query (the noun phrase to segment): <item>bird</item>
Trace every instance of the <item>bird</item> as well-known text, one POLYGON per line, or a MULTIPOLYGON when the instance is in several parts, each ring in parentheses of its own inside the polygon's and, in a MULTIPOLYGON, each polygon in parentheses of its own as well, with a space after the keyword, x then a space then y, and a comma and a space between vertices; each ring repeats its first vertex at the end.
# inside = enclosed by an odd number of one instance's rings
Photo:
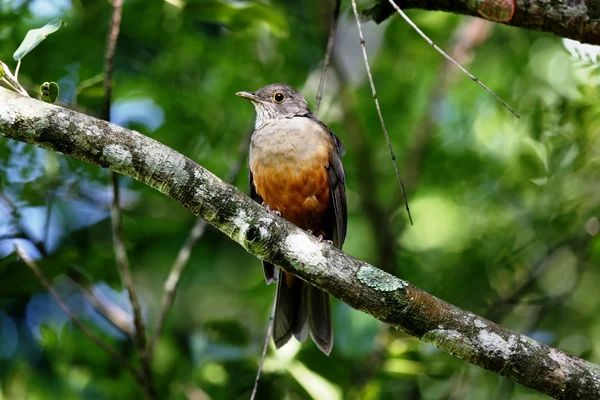
MULTIPOLYGON (((345 150, 342 141, 330 128, 313 114, 302 94, 288 84, 274 83, 253 92, 240 91, 235 94, 252 102, 256 111, 255 129, 252 135, 249 153, 249 197, 299 227, 341 249, 345 240, 347 228, 347 210, 345 186, 345 174, 341 159, 345 150)), ((327 293, 264 260, 263 269, 267 284, 277 281, 276 301, 272 333, 273 342, 278 350, 294 336, 300 342, 305 341, 309 333, 317 346, 324 354, 329 355, 333 347, 334 339, 330 300, 327 293)))

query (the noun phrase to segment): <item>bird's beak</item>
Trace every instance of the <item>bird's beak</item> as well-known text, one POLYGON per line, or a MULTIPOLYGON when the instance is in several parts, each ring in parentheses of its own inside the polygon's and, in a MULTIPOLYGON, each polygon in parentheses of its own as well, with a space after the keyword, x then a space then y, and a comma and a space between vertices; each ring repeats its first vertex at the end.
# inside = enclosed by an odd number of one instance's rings
POLYGON ((256 94, 252 92, 240 91, 242 92, 237 92, 236 95, 243 98, 253 102, 258 103, 261 101, 259 97, 255 95, 256 94))

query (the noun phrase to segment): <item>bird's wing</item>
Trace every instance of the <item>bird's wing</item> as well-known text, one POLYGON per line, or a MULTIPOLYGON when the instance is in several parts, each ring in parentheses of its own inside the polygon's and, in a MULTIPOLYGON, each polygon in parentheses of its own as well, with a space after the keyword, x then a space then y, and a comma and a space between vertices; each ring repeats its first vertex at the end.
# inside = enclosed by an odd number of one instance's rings
MULTIPOLYGON (((249 192, 249 197, 260 204, 264 203, 262 197, 257 193, 256 188, 254 184, 252 171, 249 166, 249 178, 248 182, 249 192)), ((263 260, 263 269, 266 282, 268 284, 272 283, 276 278, 276 267, 272 264, 263 260)))
POLYGON ((263 200, 261 196, 257 193, 256 188, 254 184, 252 171, 251 170, 249 166, 248 185, 248 189, 250 199, 251 198, 258 203, 261 204, 263 203, 263 200))
POLYGON ((335 145, 335 151, 330 154, 329 163, 327 168, 330 194, 333 206, 333 214, 332 218, 335 222, 333 225, 331 239, 336 247, 341 249, 346 236, 347 226, 347 207, 345 187, 345 174, 341 160, 341 156, 345 153, 345 148, 341 140, 328 126, 318 119, 311 113, 303 115, 312 120, 322 127, 327 132, 331 135, 335 145))

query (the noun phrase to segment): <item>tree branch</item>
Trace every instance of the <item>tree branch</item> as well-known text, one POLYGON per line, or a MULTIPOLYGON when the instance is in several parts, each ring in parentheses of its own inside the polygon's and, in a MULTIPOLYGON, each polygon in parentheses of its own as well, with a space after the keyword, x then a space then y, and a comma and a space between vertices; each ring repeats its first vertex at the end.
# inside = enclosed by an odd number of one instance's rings
MULTIPOLYGON (((432 1, 424 0, 393 0, 402 9, 417 8, 434 11, 443 11, 479 17, 512 26, 538 31, 548 32, 560 37, 565 37, 587 43, 600 44, 600 2, 592 1, 576 0, 565 2, 550 2, 539 0, 511 0, 504 2, 492 2, 488 0, 468 0, 446 1, 436 0, 432 1), (486 6, 493 3, 514 4, 514 12, 507 20, 490 17, 490 13, 484 11, 486 6)), ((391 4, 386 0, 377 0, 375 5, 363 13, 379 23, 393 15, 395 11, 391 4)))
POLYGON ((110 169, 138 180, 160 191, 201 217, 245 248, 249 253, 280 266, 350 305, 453 355, 546 394, 563 399, 585 399, 600 398, 600 366, 567 354, 447 303, 417 288, 411 284, 352 257, 308 234, 294 225, 270 213, 257 203, 186 157, 152 139, 140 134, 97 119, 0 89, 0 136, 31 144, 110 169))

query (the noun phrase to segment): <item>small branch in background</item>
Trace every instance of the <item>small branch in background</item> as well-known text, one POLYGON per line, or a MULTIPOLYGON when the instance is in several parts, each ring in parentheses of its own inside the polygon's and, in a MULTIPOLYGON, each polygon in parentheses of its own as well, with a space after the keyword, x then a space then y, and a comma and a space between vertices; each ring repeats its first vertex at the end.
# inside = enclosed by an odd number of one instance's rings
MULTIPOLYGON (((16 76, 13 76, 10 70, 6 64, 0 61, 0 72, 1 79, 0 77, 0 82, 4 82, 8 87, 17 92, 23 95, 23 96, 30 97, 28 93, 17 80, 16 76)), ((17 67, 17 69, 20 65, 20 60, 17 67)))
MULTIPOLYGON (((171 308, 175 298, 177 288, 181 278, 182 273, 190 258, 192 248, 203 235, 208 224, 202 218, 198 217, 193 227, 180 250, 173 264, 169 275, 164 285, 164 292, 158 317, 154 333, 149 343, 148 352, 150 357, 157 342, 163 331, 167 316, 171 308)), ((241 170, 242 164, 246 158, 249 149, 250 139, 253 129, 249 129, 241 141, 239 146, 237 159, 231 167, 226 177, 226 181, 233 184, 237 179, 241 170)))
POLYGON ((9 197, 2 192, 0 192, 0 200, 2 200, 6 206, 10 211, 10 212, 14 219, 18 217, 18 209, 9 197))
POLYGON ((114 59, 118 37, 120 32, 120 25, 124 0, 114 0, 112 4, 113 11, 111 23, 109 28, 106 47, 104 57, 104 97, 102 111, 103 120, 104 119, 110 122, 110 112, 112 97, 112 90, 113 88, 112 79, 114 63, 114 59))
POLYGON ((46 278, 36 263, 17 245, 15 248, 18 256, 31 270, 42 284, 55 299, 61 308, 69 318, 73 324, 79 329, 97 345, 101 348, 114 359, 133 376, 140 385, 144 385, 144 379, 141 375, 128 361, 109 345, 93 332, 87 328, 79 318, 71 311, 62 298, 46 278))
POLYGON ((17 231, 13 234, 9 235, 5 235, 4 239, 11 239, 19 238, 28 240, 33 246, 35 246, 39 253, 44 257, 48 255, 45 243, 34 238, 30 235, 22 224, 21 224, 19 211, 17 207, 8 196, 1 192, 0 193, 0 199, 6 206, 10 211, 11 215, 14 220, 17 231))
POLYGON ((366 48, 366 43, 363 36, 361 23, 356 4, 356 0, 352 0, 352 6, 354 13, 359 33, 361 46, 366 69, 372 91, 373 98, 375 103, 379 118, 394 167, 403 195, 407 213, 412 226, 413 222, 408 203, 404 187, 396 160, 382 115, 373 79, 370 69, 366 48))
POLYGON ((67 274, 67 278, 74 288, 83 294, 94 309, 115 327, 127 335, 132 340, 134 339, 135 329, 128 313, 124 311, 121 307, 111 301, 104 296, 99 296, 88 287, 88 283, 80 282, 81 280, 79 274, 75 275, 71 273, 67 274))
POLYGON ((14 77, 17 79, 18 79, 18 75, 20 68, 21 64, 21 60, 20 59, 17 63, 17 65, 15 69, 14 77))
POLYGON ((390 211, 383 206, 376 195, 380 182, 379 177, 374 168, 375 163, 373 159, 372 150, 365 136, 360 131, 361 124, 356 112, 356 103, 354 95, 349 91, 348 80, 343 71, 334 62, 333 67, 340 82, 340 90, 338 95, 339 103, 342 109, 343 122, 345 129, 346 137, 350 139, 351 147, 355 150, 357 159, 362 160, 362 167, 357 169, 357 176, 358 190, 360 194, 361 209, 364 216, 368 219, 374 239, 378 261, 377 265, 385 271, 402 276, 402 272, 396 258, 398 246, 397 233, 393 230, 390 221, 390 211))
MULTIPOLYGON (((84 90, 100 83, 106 84, 105 79, 105 73, 103 72, 84 80, 80 82, 77 86, 73 95, 72 104, 76 104, 79 96, 84 90)), ((106 94, 106 86, 104 89, 106 94)), ((110 113, 110 108, 109 111, 110 113)))
MULTIPOLYGON (((468 76, 494 97, 517 118, 521 117, 504 101, 490 89, 477 78, 464 68, 457 62, 453 58, 448 55, 420 30, 400 8, 393 0, 388 0, 398 13, 424 40, 443 56, 449 61, 455 65, 464 73, 468 76)), ((353 4, 356 2, 353 0, 353 4)), ((358 13, 355 11, 356 15, 358 13)), ((358 14, 357 17, 358 20, 358 14)))
POLYGON ((272 310, 270 316, 267 330, 258 369, 250 399, 250 400, 254 400, 256 395, 260 378, 262 371, 263 366, 266 356, 271 335, 276 307, 276 300, 274 300, 272 310))
POLYGON ((326 53, 321 74, 317 93, 316 98, 316 103, 314 115, 317 116, 322 98, 322 94, 327 70, 329 65, 334 43, 335 35, 337 24, 339 17, 340 12, 341 0, 336 0, 333 16, 330 27, 326 53))
MULTIPOLYGON (((144 378, 144 388, 148 398, 157 398, 154 388, 147 345, 145 328, 140 303, 135 289, 124 241, 122 217, 120 210, 120 195, 118 174, 113 171, 109 172, 113 195, 113 199, 111 203, 111 215, 114 251, 117 265, 123 284, 127 290, 133 311, 135 330, 135 341, 141 361, 142 371, 144 378)), ((113 13, 111 23, 109 28, 104 58, 104 98, 102 110, 102 117, 109 123, 113 84, 112 79, 116 46, 119 34, 124 0, 114 0, 112 4, 113 13)))
POLYGON ((50 227, 51 221, 54 202, 54 193, 51 193, 47 201, 46 208, 46 216, 44 226, 44 232, 42 240, 42 245, 44 246, 44 250, 48 248, 48 243, 50 232, 50 227))
MULTIPOLYGON (((451 67, 453 62, 447 61, 441 66, 433 90, 427 103, 429 108, 423 115, 413 134, 410 149, 407 153, 407 161, 404 167, 406 187, 409 192, 414 188, 420 176, 422 162, 428 150, 433 136, 433 132, 437 125, 436 113, 446 93, 449 84, 455 70, 451 67)), ((474 50, 481 45, 489 38, 494 23, 481 19, 475 18, 468 18, 453 33, 451 43, 450 56, 462 64, 467 64, 471 62, 474 50)))

